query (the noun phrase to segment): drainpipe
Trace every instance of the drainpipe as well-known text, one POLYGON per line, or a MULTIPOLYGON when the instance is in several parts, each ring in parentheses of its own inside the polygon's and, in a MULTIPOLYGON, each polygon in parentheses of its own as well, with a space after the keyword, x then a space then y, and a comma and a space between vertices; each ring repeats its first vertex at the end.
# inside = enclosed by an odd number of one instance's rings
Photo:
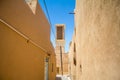
POLYGON ((63 76, 63 67, 62 56, 62 47, 60 45, 60 51, 61 63, 61 72, 63 76))
POLYGON ((39 48, 43 51, 49 55, 51 54, 45 49, 41 46, 37 44, 37 43, 32 40, 27 36, 21 32, 19 31, 11 25, 4 21, 5 20, 0 19, 0 23, 1 22, 11 29, 12 30, 14 31, 28 41, 27 42, 27 43, 30 42, 34 45, 39 48))

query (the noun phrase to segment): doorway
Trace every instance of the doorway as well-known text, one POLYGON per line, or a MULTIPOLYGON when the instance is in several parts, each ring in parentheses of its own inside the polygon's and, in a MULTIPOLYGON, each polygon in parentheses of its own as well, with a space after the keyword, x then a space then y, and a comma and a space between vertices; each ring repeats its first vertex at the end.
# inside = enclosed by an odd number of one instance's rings
POLYGON ((45 58, 45 80, 49 80, 49 58, 45 58))

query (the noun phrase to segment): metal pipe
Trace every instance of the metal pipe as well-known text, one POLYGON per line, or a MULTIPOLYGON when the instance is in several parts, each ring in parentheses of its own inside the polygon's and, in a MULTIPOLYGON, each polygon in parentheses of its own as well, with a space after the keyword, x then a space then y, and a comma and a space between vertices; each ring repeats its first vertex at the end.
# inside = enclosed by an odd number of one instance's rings
POLYGON ((42 47, 29 38, 24 34, 16 29, 12 26, 6 22, 4 20, 0 19, 0 22, 4 23, 6 25, 11 29, 17 33, 24 38, 28 40, 26 41, 29 41, 34 45, 37 47, 38 47, 46 53, 48 54, 48 51, 46 50, 42 47))
POLYGON ((61 70, 63 76, 63 67, 62 56, 62 49, 60 45, 60 50, 61 62, 61 70))

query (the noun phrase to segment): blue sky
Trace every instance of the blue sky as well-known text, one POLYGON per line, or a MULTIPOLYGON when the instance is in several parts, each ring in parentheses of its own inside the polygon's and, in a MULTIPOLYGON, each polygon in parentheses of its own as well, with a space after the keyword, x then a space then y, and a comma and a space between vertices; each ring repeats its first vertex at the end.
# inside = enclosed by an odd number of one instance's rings
MULTIPOLYGON (((65 32, 65 41, 66 39, 65 51, 68 52, 69 48, 69 44, 72 39, 73 32, 74 28, 74 16, 73 14, 69 14, 70 12, 74 12, 75 6, 75 0, 45 0, 49 14, 52 26, 51 25, 53 32, 51 32, 51 40, 54 46, 55 46, 55 38, 54 36, 56 31, 55 30, 55 24, 64 24, 66 25, 65 32), (54 35, 53 33, 54 31, 54 35)), ((43 10, 46 15, 47 19, 48 17, 46 13, 45 4, 44 6, 43 0, 38 0, 38 1, 40 4, 43 10)))

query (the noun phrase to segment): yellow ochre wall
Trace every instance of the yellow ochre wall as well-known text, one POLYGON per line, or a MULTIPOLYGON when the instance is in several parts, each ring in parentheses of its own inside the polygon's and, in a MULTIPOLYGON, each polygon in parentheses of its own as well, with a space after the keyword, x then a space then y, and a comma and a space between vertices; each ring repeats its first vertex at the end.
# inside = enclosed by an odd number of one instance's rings
POLYGON ((50 41, 50 26, 43 12, 38 3, 37 4, 36 10, 36 14, 33 14, 31 10, 24 0, 1 0, 0 2, 0 80, 44 80, 45 74, 45 58, 48 57, 49 57, 49 80, 55 80, 56 72, 56 63, 54 49, 50 41), (27 37, 29 39, 27 39, 16 32, 17 31, 21 33, 27 37), (10 27, 10 26, 15 29, 16 30, 12 30, 10 27), (2 21, 6 22, 5 23, 1 22, 2 21), (6 25, 6 23, 9 24, 10 25, 6 25), (52 65, 53 67, 53 72, 52 69, 52 65))

